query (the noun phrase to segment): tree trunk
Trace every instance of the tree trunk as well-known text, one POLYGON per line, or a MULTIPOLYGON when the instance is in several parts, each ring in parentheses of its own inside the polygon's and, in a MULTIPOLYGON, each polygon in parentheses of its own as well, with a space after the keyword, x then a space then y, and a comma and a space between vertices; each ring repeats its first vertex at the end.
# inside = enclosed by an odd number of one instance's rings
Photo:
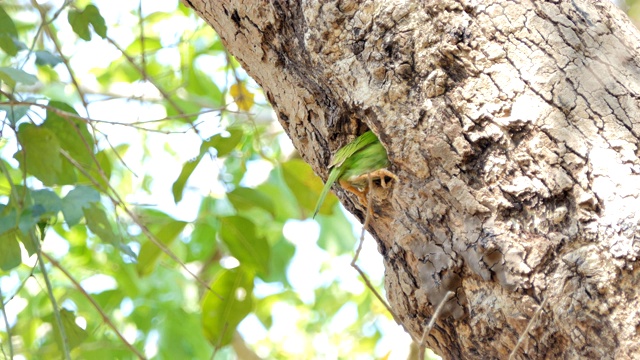
MULTIPOLYGON (((398 320, 413 337, 419 339, 436 306, 449 290, 455 293, 429 335, 426 344, 446 359, 504 359, 517 347, 516 358, 640 358, 639 232, 640 210, 640 160, 638 156, 640 77, 640 35, 626 16, 607 1, 455 1, 451 0, 395 1, 336 1, 184 0, 209 22, 252 77, 262 86, 281 123, 304 159, 325 179, 331 154, 366 128, 372 128, 388 151, 392 171, 399 178, 390 189, 374 188, 374 217, 370 228, 385 259, 387 296, 398 320)), ((362 219, 366 211, 354 195, 337 190, 345 206, 362 219)))

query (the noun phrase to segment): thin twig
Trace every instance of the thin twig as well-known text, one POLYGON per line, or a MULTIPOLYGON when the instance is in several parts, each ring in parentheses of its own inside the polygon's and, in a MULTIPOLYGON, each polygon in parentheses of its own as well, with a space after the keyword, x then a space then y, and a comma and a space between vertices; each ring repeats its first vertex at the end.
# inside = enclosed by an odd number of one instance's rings
MULTIPOLYGON (((72 68, 70 64, 69 60, 62 52, 62 48, 57 37, 53 32, 51 28, 50 24, 46 19, 46 13, 38 3, 34 0, 31 0, 32 4, 37 8, 40 13, 43 23, 45 32, 50 39, 53 43, 56 49, 57 53, 65 66, 69 74, 71 81, 75 87, 87 115, 89 115, 88 103, 76 77, 75 73, 72 68)), ((57 12, 56 16, 60 14, 57 12)))
MULTIPOLYGON (((82 86, 82 88, 84 93, 88 95, 97 95, 102 98, 96 99, 92 99, 92 104, 114 100, 124 99, 129 100, 135 100, 144 103, 156 103, 165 99, 161 95, 155 96, 147 93, 143 93, 138 95, 134 95, 123 90, 122 92, 118 93, 111 90, 94 89, 82 86)), ((190 99, 189 101, 191 105, 195 105, 202 108, 211 108, 211 103, 201 99, 190 99)), ((228 104, 218 108, 226 111, 230 113, 243 114, 243 112, 235 110, 226 110, 226 109, 233 101, 228 104)), ((180 118, 189 117, 191 114, 176 114, 171 117, 180 118)), ((163 49, 167 49, 166 45, 163 49)), ((147 50, 147 54, 151 53, 147 50)))
MULTIPOLYGON (((47 105, 34 102, 18 101, 9 101, 5 102, 0 102, 0 105, 21 106, 32 106, 39 107, 63 117, 77 119, 89 124, 92 123, 101 123, 111 125, 129 126, 141 130, 166 134, 181 133, 185 133, 189 130, 177 131, 172 131, 152 129, 139 126, 140 125, 148 124, 158 122, 162 122, 170 120, 191 117, 212 112, 221 111, 220 109, 210 109, 195 113, 168 116, 164 118, 142 121, 130 122, 130 123, 105 120, 100 120, 82 116, 47 105)), ((195 126, 199 124, 189 124, 195 126)))
MULTIPOLYGON (((185 114, 185 112, 179 104, 173 99, 169 93, 158 84, 156 82, 153 78, 149 76, 145 69, 138 65, 134 59, 111 38, 107 36, 106 40, 119 50, 122 54, 128 61, 142 76, 145 79, 151 84, 160 92, 163 97, 177 112, 181 114, 185 114)), ((191 123, 189 123, 196 134, 200 134, 197 128, 191 123)))
POLYGON ((525 340, 526 336, 533 326, 536 321, 535 321, 539 315, 542 311, 545 305, 548 298, 545 298, 536 311, 530 320, 525 330, 520 336, 517 343, 516 344, 509 357, 509 360, 512 360, 515 356, 517 351, 523 342, 525 340))
POLYGON ((142 13, 142 0, 138 0, 138 9, 139 23, 140 35, 139 40, 140 38, 141 60, 142 64, 141 67, 144 71, 143 75, 145 81, 149 81, 146 70, 147 68, 145 48, 144 22, 144 19, 142 13))
POLYGON ((26 64, 34 50, 35 47, 38 42, 38 39, 44 27, 49 25, 53 23, 59 16, 65 8, 71 4, 73 0, 65 0, 64 2, 53 15, 51 19, 47 20, 43 19, 43 22, 40 24, 33 37, 33 40, 29 49, 27 53, 24 57, 24 61, 20 67, 21 70, 26 64))
POLYGON ((40 268, 47 288, 47 292, 52 306, 55 320, 58 327, 58 331, 61 337, 62 349, 65 360, 71 360, 68 340, 60 314, 60 311, 58 307, 57 302, 53 293, 53 289, 43 259, 42 260, 43 254, 41 250, 40 244, 33 231, 29 231, 29 235, 33 244, 35 247, 40 268))
MULTIPOLYGON (((366 285, 373 293, 376 298, 381 302, 397 323, 400 323, 398 319, 393 311, 386 301, 378 292, 368 278, 362 269, 356 263, 363 245, 366 229, 368 228, 372 212, 372 206, 373 202, 370 190, 367 195, 367 206, 365 218, 360 237, 358 246, 354 256, 351 262, 351 266, 359 273, 366 285)), ((373 188, 372 187, 372 180, 370 176, 368 176, 369 185, 369 189, 373 188)))
POLYGON ((123 167, 129 171, 136 178, 138 178, 138 176, 127 164, 111 142, 108 135, 100 131, 98 131, 102 134, 104 141, 106 141, 109 147, 113 152, 114 155, 123 167))
POLYGON ((28 276, 23 279, 18 287, 11 296, 7 298, 5 302, 2 304, 6 306, 24 287, 25 286, 28 279, 33 276, 36 266, 37 268, 37 262, 31 269, 31 270, 28 276))
MULTIPOLYGON (((9 354, 9 359, 13 359, 14 355, 14 352, 12 342, 12 334, 11 329, 6 312, 6 310, 4 304, 4 300, 1 289, 0 287, 0 309, 2 312, 6 330, 8 340, 9 354)), ((4 355, 4 348, 2 348, 3 353, 4 355)))
POLYGON ((423 333, 419 346, 419 355, 418 360, 424 360, 426 344, 427 337, 434 326, 442 311, 444 307, 444 304, 455 294, 451 291, 448 291, 440 302, 436 309, 423 333))
POLYGON ((69 272, 57 261, 49 256, 49 255, 43 252, 42 255, 67 277, 71 281, 78 291, 80 291, 87 300, 92 304, 94 308, 100 315, 109 328, 111 328, 126 347, 130 349, 139 359, 147 359, 131 344, 130 344, 118 330, 108 316, 100 306, 93 298, 90 294, 88 294, 69 272))

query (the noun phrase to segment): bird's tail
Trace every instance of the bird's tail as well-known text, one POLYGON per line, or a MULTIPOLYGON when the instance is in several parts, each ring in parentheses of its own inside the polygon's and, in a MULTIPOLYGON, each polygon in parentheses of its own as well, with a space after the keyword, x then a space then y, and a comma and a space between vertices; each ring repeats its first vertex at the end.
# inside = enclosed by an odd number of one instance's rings
POLYGON ((340 172, 340 167, 334 167, 330 173, 329 177, 322 190, 319 198, 316 204, 315 209, 313 215, 314 219, 319 210, 333 183, 337 180, 340 175, 341 171, 340 172))

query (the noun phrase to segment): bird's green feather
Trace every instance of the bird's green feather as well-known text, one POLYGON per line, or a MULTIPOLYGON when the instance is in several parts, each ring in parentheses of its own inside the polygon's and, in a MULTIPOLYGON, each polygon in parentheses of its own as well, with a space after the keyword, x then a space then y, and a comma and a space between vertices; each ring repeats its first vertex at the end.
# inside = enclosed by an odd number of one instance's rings
POLYGON ((338 167, 348 158, 358 151, 371 144, 379 141, 376 135, 370 130, 369 130, 358 137, 348 144, 341 148, 335 153, 331 162, 329 165, 329 168, 338 167))
POLYGON ((343 179, 352 184, 355 179, 372 172, 387 167, 389 163, 386 151, 380 142, 376 141, 356 152, 352 156, 345 160, 342 166, 344 170, 340 179, 343 179))
POLYGON ((319 198, 314 209, 313 218, 316 216, 333 183, 339 178, 343 169, 342 167, 336 167, 331 170, 329 177, 322 190, 319 198))
POLYGON ((317 214, 328 192, 335 181, 343 179, 349 182, 360 176, 388 166, 389 163, 386 151, 375 134, 369 130, 352 141, 337 151, 334 156, 332 161, 329 166, 331 170, 330 174, 322 190, 314 211, 313 218, 317 214))

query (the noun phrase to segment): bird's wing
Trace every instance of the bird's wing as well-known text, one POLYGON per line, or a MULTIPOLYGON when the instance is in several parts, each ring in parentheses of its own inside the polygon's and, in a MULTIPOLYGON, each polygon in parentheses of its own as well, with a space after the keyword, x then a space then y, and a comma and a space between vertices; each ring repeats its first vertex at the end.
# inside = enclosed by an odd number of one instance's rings
POLYGON ((379 141, 376 135, 370 130, 369 130, 358 137, 348 144, 341 148, 335 153, 331 162, 329 165, 329 168, 341 166, 345 160, 352 156, 353 154, 369 145, 379 141))

